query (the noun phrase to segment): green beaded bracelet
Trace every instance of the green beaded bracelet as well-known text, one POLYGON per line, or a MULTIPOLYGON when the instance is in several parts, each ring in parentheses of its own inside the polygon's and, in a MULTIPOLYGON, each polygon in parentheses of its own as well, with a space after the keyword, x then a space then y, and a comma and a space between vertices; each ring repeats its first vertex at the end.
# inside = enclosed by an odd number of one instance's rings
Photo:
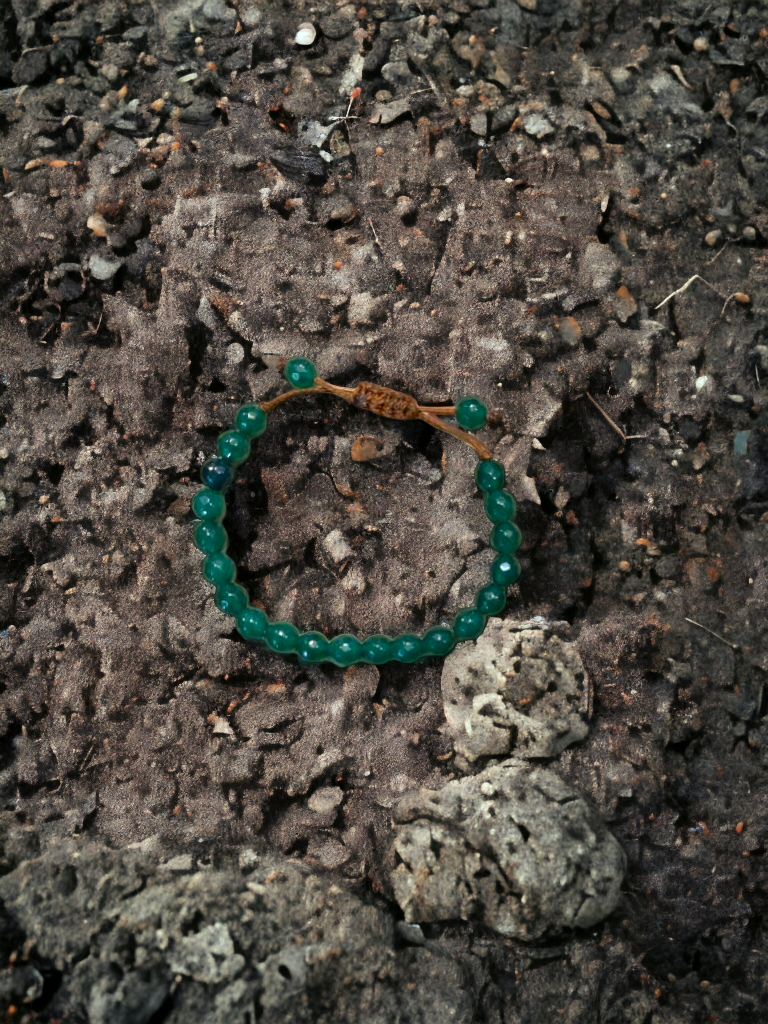
POLYGON ((192 541, 205 556, 202 563, 203 577, 215 587, 215 605, 234 618, 241 637, 266 645, 273 652, 296 656, 304 663, 328 662, 344 667, 359 663, 379 665, 392 661, 409 664, 427 657, 446 656, 459 642, 476 639, 483 633, 488 617, 502 613, 506 602, 506 588, 518 580, 521 568, 515 554, 523 538, 515 522, 516 501, 504 488, 506 474, 502 465, 491 458, 491 452, 467 431, 479 431, 487 422, 487 408, 478 398, 464 397, 454 406, 420 406, 413 397, 366 381, 351 389, 334 385, 318 377, 311 360, 296 357, 285 364, 283 374, 294 389, 265 402, 244 405, 237 410, 232 428, 218 436, 216 456, 205 462, 200 473, 204 487, 195 494, 190 507, 197 520, 192 541), (251 442, 265 432, 270 412, 288 398, 311 393, 332 394, 359 408, 393 419, 420 419, 470 445, 480 457, 475 472, 475 483, 483 495, 485 512, 492 525, 490 547, 498 554, 491 567, 490 581, 479 588, 472 607, 460 609, 451 625, 431 626, 421 637, 408 633, 393 637, 375 634, 362 641, 346 633, 329 639, 318 631, 301 632, 288 622, 271 622, 262 609, 249 603, 248 591, 236 582, 236 565, 226 553, 229 539, 222 522, 226 512, 225 492, 234 479, 234 471, 251 453, 251 442), (443 421, 441 417, 454 416, 458 426, 443 421))

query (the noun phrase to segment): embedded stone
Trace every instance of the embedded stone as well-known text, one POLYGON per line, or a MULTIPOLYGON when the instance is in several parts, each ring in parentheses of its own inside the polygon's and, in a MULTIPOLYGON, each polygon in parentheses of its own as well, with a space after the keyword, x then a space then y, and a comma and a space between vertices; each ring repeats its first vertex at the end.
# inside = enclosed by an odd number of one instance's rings
POLYGON ((575 644, 566 642, 542 629, 529 629, 512 622, 490 619, 485 631, 475 644, 459 646, 444 662, 441 684, 447 728, 456 752, 472 762, 481 757, 514 755, 521 758, 555 757, 571 744, 583 740, 588 734, 588 679, 575 644))
POLYGON ((489 768, 473 777, 452 781, 438 791, 423 789, 406 795, 395 808, 396 834, 388 854, 389 879, 407 924, 455 919, 478 920, 503 936, 528 942, 571 928, 590 928, 617 907, 626 864, 624 852, 588 801, 550 770, 513 760, 489 768))

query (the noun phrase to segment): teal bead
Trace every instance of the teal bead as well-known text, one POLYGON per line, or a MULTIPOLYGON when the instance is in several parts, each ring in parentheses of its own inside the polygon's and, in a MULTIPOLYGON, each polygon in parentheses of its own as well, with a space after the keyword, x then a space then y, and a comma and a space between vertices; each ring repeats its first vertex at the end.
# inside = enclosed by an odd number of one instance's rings
POLYGON ((521 568, 517 558, 512 555, 499 555, 494 561, 491 568, 491 578, 494 583, 505 588, 515 583, 519 577, 521 572, 521 568))
POLYGON ((473 397, 464 397, 455 405, 455 417, 458 424, 462 429, 469 431, 477 431, 486 425, 488 413, 487 408, 480 399, 473 397))
POLYGON ((484 615, 497 615, 502 612, 506 604, 506 588, 495 583, 490 583, 478 589, 475 599, 475 608, 484 615))
POLYGON ((253 605, 249 605, 237 616, 237 629, 244 638, 250 640, 264 641, 266 637, 267 629, 269 625, 269 620, 263 610, 253 605))
POLYGON ((310 388, 314 385, 314 381, 317 374, 316 368, 312 362, 305 358, 292 358, 287 363, 283 371, 284 377, 293 388, 302 389, 310 388))
POLYGON ((453 633, 451 629, 443 626, 437 626, 428 629, 422 638, 422 647, 424 656, 443 656, 449 653, 453 648, 455 644, 453 633))
POLYGON ((249 404, 240 407, 235 416, 234 427, 247 438, 252 439, 258 438, 265 432, 268 422, 268 416, 259 405, 249 404))
POLYGON ((476 608, 466 608, 459 611, 455 617, 453 627, 453 631, 456 641, 476 639, 482 634, 486 624, 486 615, 482 613, 476 608))
POLYGON ((420 638, 412 634, 401 634, 392 640, 391 659, 403 663, 414 663, 421 657, 424 652, 420 638))
POLYGON ((221 459, 215 457, 206 461, 202 467, 201 472, 201 479, 206 486, 214 490, 224 490, 231 484, 233 477, 233 471, 231 467, 221 459))
POLYGON ((300 660, 310 663, 319 663, 325 660, 328 655, 329 642, 325 636, 319 632, 315 631, 311 631, 300 634, 296 647, 296 652, 300 660))
POLYGON ((228 537, 224 528, 221 524, 213 522, 201 522, 195 529, 193 537, 193 543, 203 554, 217 554, 226 550, 228 542, 228 537))
POLYGON ((221 553, 207 555, 202 564, 203 575, 207 581, 217 586, 234 581, 236 574, 236 567, 234 562, 228 555, 221 553))
POLYGON ((360 662, 363 658, 363 646, 357 638, 348 634, 341 634, 329 642, 328 659, 340 667, 347 667, 360 662))
POLYGON ((363 657, 366 663, 376 665, 384 664, 392 659, 392 641, 388 636, 382 635, 372 635, 365 640, 362 645, 363 657))
POLYGON ((493 549, 499 553, 505 555, 513 555, 518 549, 522 541, 522 534, 516 524, 509 522, 503 522, 495 525, 491 531, 490 540, 490 544, 493 549))
POLYGON ((244 587, 234 582, 229 582, 223 584, 216 589, 215 596, 215 602, 218 608, 227 614, 237 617, 246 607, 248 603, 248 594, 244 587))
POLYGON ((506 476, 504 468, 500 463, 492 459, 478 461, 475 471, 474 476, 477 487, 484 492, 489 492, 502 489, 506 481, 506 476))
POLYGON ((217 491, 204 489, 197 492, 192 500, 191 509, 196 518, 203 520, 221 521, 226 512, 226 503, 222 494, 217 491))
POLYGON ((485 497, 484 502, 485 513, 488 519, 495 524, 506 522, 514 518, 516 511, 516 503, 514 497, 506 491, 502 490, 490 491, 485 497))
POLYGON ((266 632, 266 641, 270 649, 281 654, 290 654, 295 653, 299 638, 298 630, 292 624, 285 622, 275 622, 268 625, 266 632))
POLYGON ((232 466, 238 465, 247 459, 250 453, 250 442, 247 437, 238 430, 231 430, 223 433, 217 438, 217 451, 222 460, 232 466))

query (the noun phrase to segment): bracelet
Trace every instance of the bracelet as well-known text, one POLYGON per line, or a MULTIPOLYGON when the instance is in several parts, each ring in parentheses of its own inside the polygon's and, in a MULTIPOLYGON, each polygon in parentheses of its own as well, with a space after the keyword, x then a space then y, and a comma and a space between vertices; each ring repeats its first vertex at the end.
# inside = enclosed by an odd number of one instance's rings
POLYGON ((515 554, 523 537, 513 520, 517 509, 514 497, 504 489, 505 473, 503 466, 491 458, 491 452, 467 431, 477 431, 487 423, 487 408, 478 398, 464 397, 453 407, 420 406, 412 396, 365 381, 352 388, 334 385, 318 377, 314 365, 306 358, 292 358, 285 364, 283 374, 293 389, 269 401, 239 407, 231 429, 217 437, 217 456, 205 462, 200 473, 204 486, 194 496, 191 508, 198 521, 194 530, 194 544, 205 556, 201 566, 205 580, 214 585, 217 608, 234 617, 240 636, 266 645, 270 650, 285 655, 296 655, 304 663, 330 662, 343 668, 357 663, 380 665, 388 662, 413 663, 423 658, 447 655, 460 641, 477 639, 483 632, 488 617, 504 611, 508 587, 520 577, 520 566, 515 554), (226 512, 224 493, 233 481, 235 469, 249 457, 252 441, 265 433, 269 414, 283 402, 296 396, 316 393, 333 394, 357 408, 393 419, 420 419, 470 445, 480 457, 473 477, 484 498, 485 513, 492 524, 490 546, 498 553, 491 567, 490 581, 478 589, 473 606, 459 610, 451 626, 440 625, 428 628, 422 637, 407 632, 393 638, 376 634, 362 641, 346 633, 330 640, 318 631, 301 632, 289 622, 270 622, 262 608, 250 603, 247 590, 236 582, 236 565, 226 553, 229 538, 222 522, 226 512), (442 421, 445 416, 454 416, 458 426, 442 421))

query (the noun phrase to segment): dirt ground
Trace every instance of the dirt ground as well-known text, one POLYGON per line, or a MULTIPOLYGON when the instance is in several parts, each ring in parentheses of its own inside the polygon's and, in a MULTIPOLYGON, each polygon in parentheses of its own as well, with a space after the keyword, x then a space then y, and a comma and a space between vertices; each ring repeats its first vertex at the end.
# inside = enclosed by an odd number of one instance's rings
MULTIPOLYGON (((764 1020, 767 992, 768 668, 768 8, 758 0, 375 0, 362 4, 254 0, 8 0, 0 6, 0 826, 0 1007, 11 1021, 91 1024, 369 1022, 373 1024, 678 1024, 764 1020), (280 360, 304 354, 335 384, 375 381, 437 405, 476 393, 493 413, 481 436, 504 464, 519 505, 522 574, 506 605, 507 649, 476 646, 478 672, 518 664, 517 624, 537 624, 550 666, 568 661, 565 740, 521 754, 511 726, 494 755, 452 730, 447 694, 471 671, 446 665, 304 666, 242 641, 215 604, 191 542, 190 502, 202 464, 241 403, 281 392, 280 360), (513 820, 533 778, 556 839, 572 807, 589 836, 584 893, 599 850, 607 851, 617 892, 583 928, 559 921, 555 845, 525 844, 544 886, 526 912, 527 936, 492 911, 492 897, 521 902, 499 855, 473 844, 469 822, 503 774, 513 820), (472 894, 404 890, 446 868, 453 843, 459 874, 477 859, 472 894)), ((421 423, 396 424, 314 395, 278 409, 230 492, 227 524, 240 578, 273 617, 334 633, 422 630, 469 602, 491 559, 470 450, 421 423), (373 435, 375 458, 353 461, 352 443, 373 435)))

